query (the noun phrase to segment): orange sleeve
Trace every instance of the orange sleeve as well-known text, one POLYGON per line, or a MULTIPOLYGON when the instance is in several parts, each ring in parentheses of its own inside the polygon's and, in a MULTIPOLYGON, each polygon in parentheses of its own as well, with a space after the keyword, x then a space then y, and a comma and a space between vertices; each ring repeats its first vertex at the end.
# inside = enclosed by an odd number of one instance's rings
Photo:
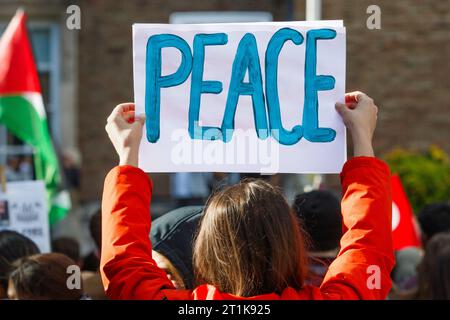
POLYGON ((118 166, 111 170, 105 179, 102 203, 102 244, 100 269, 103 283, 106 293, 111 299, 165 299, 164 289, 175 289, 167 277, 164 271, 158 268, 152 257, 152 247, 149 236, 151 226, 150 205, 152 190, 152 182, 142 170, 131 166, 118 166))
POLYGON ((345 164, 341 174, 341 180, 343 191, 343 198, 341 203, 343 219, 343 235, 341 239, 341 248, 337 258, 330 266, 320 289, 325 299, 385 299, 391 287, 390 273, 394 265, 394 260, 391 230, 391 219, 392 207, 390 177, 390 170, 384 162, 375 158, 367 157, 357 157, 350 160, 345 164))

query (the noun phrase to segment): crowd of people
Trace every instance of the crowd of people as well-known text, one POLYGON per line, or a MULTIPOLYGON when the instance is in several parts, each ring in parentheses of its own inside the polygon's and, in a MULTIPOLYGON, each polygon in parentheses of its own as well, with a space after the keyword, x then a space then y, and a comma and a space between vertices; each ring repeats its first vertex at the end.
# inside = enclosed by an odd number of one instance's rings
POLYGON ((80 257, 79 243, 69 238, 54 239, 51 253, 40 253, 38 247, 27 237, 12 231, 0 231, 0 299, 243 299, 247 298, 268 299, 450 299, 450 203, 430 204, 417 214, 422 236, 422 248, 409 247, 395 252, 392 248, 390 174, 388 166, 373 155, 372 140, 377 118, 377 108, 372 99, 360 92, 346 94, 346 104, 337 104, 336 108, 351 134, 354 147, 354 157, 345 164, 341 172, 342 196, 340 200, 330 191, 318 190, 298 194, 290 207, 278 187, 263 179, 247 179, 216 190, 202 206, 182 206, 151 221, 150 206, 153 185, 148 176, 136 166, 144 118, 134 115, 134 104, 122 104, 116 107, 109 118, 106 130, 120 158, 120 164, 111 170, 105 179, 102 208, 91 217, 90 232, 97 249, 85 257, 80 257), (69 266, 78 266, 81 270, 81 286, 73 288, 67 284, 69 266))

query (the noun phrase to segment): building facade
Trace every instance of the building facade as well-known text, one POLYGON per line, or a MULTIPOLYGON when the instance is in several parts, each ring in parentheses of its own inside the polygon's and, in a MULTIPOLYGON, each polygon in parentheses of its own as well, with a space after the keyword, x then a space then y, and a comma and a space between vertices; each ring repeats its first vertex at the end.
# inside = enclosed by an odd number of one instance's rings
MULTIPOLYGON (((129 0, 125 1, 91 0, 68 1, 62 0, 0 0, 0 27, 6 25, 18 7, 22 6, 29 15, 30 27, 35 33, 33 42, 39 52, 41 81, 47 96, 47 106, 53 138, 59 150, 68 148, 77 150, 81 156, 81 201, 100 200, 103 179, 107 172, 118 160, 104 130, 105 119, 116 104, 133 100, 132 42, 131 25, 138 22, 168 23, 173 13, 205 11, 216 12, 266 12, 276 21, 305 19, 305 0, 129 0), (66 25, 67 6, 77 4, 81 9, 81 30, 69 30, 66 25)), ((322 0, 322 19, 343 19, 347 30, 347 91, 359 89, 371 95, 380 108, 379 123, 375 139, 376 154, 380 155, 397 147, 424 150, 434 143, 450 154, 450 62, 450 5, 449 1, 431 0, 412 1, 408 0, 322 0), (370 30, 366 23, 369 15, 366 8, 375 3, 381 8, 381 29, 370 30)), ((167 174, 154 175, 157 196, 166 197, 169 192, 169 180, 167 174)))

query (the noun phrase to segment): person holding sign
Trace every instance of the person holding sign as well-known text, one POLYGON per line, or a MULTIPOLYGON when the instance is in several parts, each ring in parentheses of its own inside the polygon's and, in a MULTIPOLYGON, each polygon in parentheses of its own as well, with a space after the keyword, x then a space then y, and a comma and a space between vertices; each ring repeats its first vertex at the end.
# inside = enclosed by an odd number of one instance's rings
POLYGON ((231 186, 212 196, 207 202, 194 246, 193 257, 197 286, 194 290, 176 290, 164 271, 159 268, 152 257, 152 244, 149 238, 151 223, 149 211, 153 185, 147 176, 138 166, 138 154, 145 118, 135 115, 133 103, 118 105, 109 117, 106 130, 120 158, 119 165, 111 170, 105 180, 102 204, 102 240, 101 273, 106 294, 113 299, 283 299, 385 299, 391 287, 390 273, 394 264, 391 230, 391 206, 390 173, 387 165, 373 156, 372 137, 376 126, 377 108, 371 98, 360 92, 346 94, 346 104, 336 104, 336 108, 350 132, 354 143, 354 158, 346 162, 341 173, 343 193, 342 208, 344 231, 338 256, 330 266, 319 289, 304 283, 308 267, 307 256, 302 232, 286 201, 278 190, 262 180, 250 180, 231 186))

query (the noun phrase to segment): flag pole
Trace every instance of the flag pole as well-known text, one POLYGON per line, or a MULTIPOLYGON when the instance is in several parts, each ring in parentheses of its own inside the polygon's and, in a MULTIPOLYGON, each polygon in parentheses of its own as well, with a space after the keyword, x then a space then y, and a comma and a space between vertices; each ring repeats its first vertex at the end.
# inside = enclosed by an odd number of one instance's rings
POLYGON ((24 6, 21 6, 17 8, 16 13, 17 14, 26 12, 25 11, 25 10, 24 6))
MULTIPOLYGON (((316 21, 321 20, 322 16, 322 1, 320 0, 306 0, 306 20, 309 21, 316 21)), ((322 184, 324 183, 324 176, 320 174, 313 174, 312 179, 311 185, 312 189, 320 189, 322 184)))
POLYGON ((321 20, 322 6, 322 1, 320 0, 306 0, 306 20, 308 21, 321 20))

